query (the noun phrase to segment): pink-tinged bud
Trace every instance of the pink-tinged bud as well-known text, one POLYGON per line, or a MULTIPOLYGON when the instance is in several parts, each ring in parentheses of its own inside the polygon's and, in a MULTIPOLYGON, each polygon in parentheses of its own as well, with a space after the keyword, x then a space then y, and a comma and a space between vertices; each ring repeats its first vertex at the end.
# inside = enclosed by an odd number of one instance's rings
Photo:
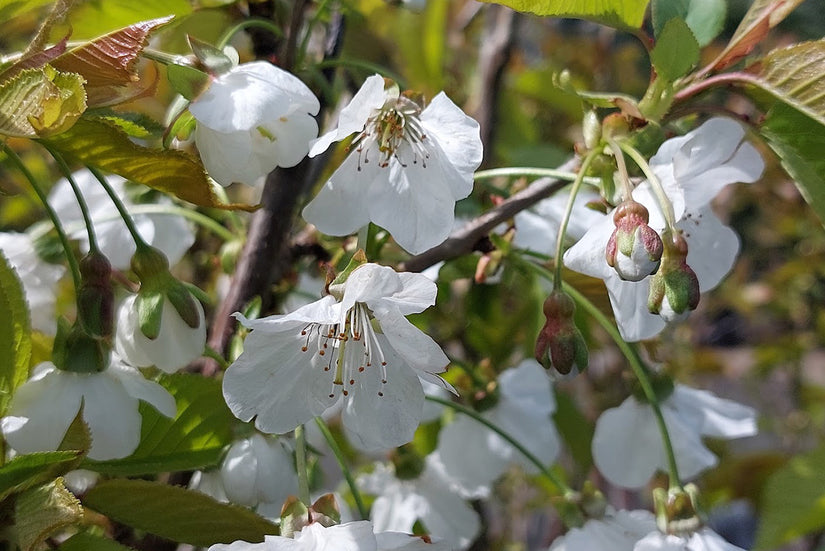
POLYGON ((81 283, 78 293, 77 301, 78 307, 78 320, 83 329, 92 337, 106 339, 110 338, 113 334, 114 300, 114 292, 111 282, 111 265, 107 257, 98 252, 89 252, 80 262, 81 283))
POLYGON ((575 324, 573 317, 575 305, 570 297, 561 291, 554 291, 546 300, 543 308, 546 321, 537 338, 535 350, 535 358, 547 369, 552 369, 564 376, 584 370, 588 363, 588 350, 583 338, 575 324))
POLYGON ((635 201, 629 200, 620 204, 615 211, 613 216, 615 228, 608 241, 605 251, 605 257, 608 264, 613 267, 622 279, 628 281, 639 281, 652 274, 658 270, 663 251, 662 238, 648 225, 649 215, 647 208, 635 201))
POLYGON ((686 262, 688 251, 687 243, 680 233, 671 234, 667 232, 663 241, 665 245, 660 270, 651 278, 648 306, 650 312, 659 315, 669 322, 684 318, 697 307, 700 297, 699 283, 695 273, 686 262))

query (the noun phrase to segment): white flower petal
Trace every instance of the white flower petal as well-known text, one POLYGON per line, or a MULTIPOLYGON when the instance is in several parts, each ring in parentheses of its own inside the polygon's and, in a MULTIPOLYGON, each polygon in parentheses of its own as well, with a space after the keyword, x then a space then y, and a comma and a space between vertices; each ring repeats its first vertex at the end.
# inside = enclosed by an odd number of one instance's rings
POLYGON ((549 551, 633 551, 634 547, 638 540, 653 531, 657 530, 655 518, 653 514, 645 510, 639 510, 627 511, 622 510, 614 512, 609 512, 601 519, 590 519, 581 528, 573 528, 564 536, 556 540, 549 551))
POLYGON ((440 347, 434 340, 411 323, 396 310, 388 310, 386 311, 376 311, 375 314, 380 323, 381 328, 391 346, 408 365, 414 369, 431 373, 439 373, 444 371, 449 363, 449 360, 440 347))
POLYGON ((677 383, 672 394, 667 403, 682 416, 688 417, 690 410, 698 412, 697 427, 701 435, 730 439, 752 436, 757 433, 756 418, 757 412, 752 408, 730 400, 720 398, 705 390, 695 389, 677 383))
POLYGON ((508 458, 501 454, 492 452, 489 448, 490 429, 465 415, 458 415, 454 421, 445 425, 440 431, 437 450, 450 481, 456 484, 465 498, 483 499, 489 496, 492 483, 505 471, 508 464, 508 458), (469 449, 472 453, 468 454, 469 449))
POLYGON ((591 226, 581 239, 566 251, 563 258, 565 266, 578 272, 598 278, 605 279, 616 272, 608 265, 605 256, 605 250, 614 227, 611 212, 591 226))
POLYGON ((175 399, 164 387, 153 381, 146 380, 140 372, 132 367, 125 364, 114 356, 107 371, 110 376, 118 380, 123 386, 128 395, 136 399, 149 403, 163 415, 171 418, 175 417, 177 410, 175 399))
POLYGON ((362 302, 373 308, 384 301, 386 297, 394 295, 403 289, 401 278, 392 268, 375 264, 369 263, 358 267, 350 275, 346 281, 343 297, 341 301, 342 309, 348 310, 357 302, 362 302))
POLYGON ((637 282, 623 281, 613 272, 605 281, 619 330, 623 339, 629 342, 635 342, 651 338, 659 334, 667 325, 663 318, 650 312, 647 306, 650 286, 649 278, 637 282))
POLYGON ((739 251, 739 238, 733 230, 722 224, 710 207, 706 207, 697 212, 689 212, 685 218, 677 224, 678 228, 683 230, 688 246, 687 264, 694 270, 700 285, 700 291, 705 292, 715 288, 730 271, 733 266, 739 251))
POLYGON ((138 446, 140 439, 141 416, 138 411, 138 400, 129 395, 117 379, 109 376, 105 371, 98 374, 89 375, 83 383, 83 394, 84 398, 83 417, 89 427, 93 445, 87 457, 97 460, 105 460, 121 458, 130 455, 138 446))

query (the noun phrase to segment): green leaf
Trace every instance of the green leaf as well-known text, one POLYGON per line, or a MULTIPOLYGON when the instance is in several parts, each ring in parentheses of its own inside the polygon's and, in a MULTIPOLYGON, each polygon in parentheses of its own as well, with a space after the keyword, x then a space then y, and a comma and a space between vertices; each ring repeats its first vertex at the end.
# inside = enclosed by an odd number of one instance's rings
MULTIPOLYGON (((649 0, 496 0, 495 2, 518 10, 544 16, 566 17, 587 19, 618 28, 640 28, 643 22, 647 5, 649 0)), ((489 2, 493 0, 483 0, 489 2)))
POLYGON ((777 103, 767 114, 761 133, 779 157, 784 168, 793 179, 806 201, 810 205, 821 221, 825 222, 825 155, 825 134, 822 125, 784 103, 777 103))
POLYGON ((130 551, 131 548, 124 546, 113 540, 87 532, 79 532, 61 544, 57 549, 59 551, 130 551))
POLYGON ((149 34, 172 19, 170 16, 137 23, 95 39, 70 50, 53 61, 52 65, 59 70, 79 74, 85 78, 89 105, 95 106, 108 105, 122 102, 144 92, 146 86, 140 84, 136 66, 139 55, 147 44, 149 34))
POLYGON ((235 420, 222 398, 221 383, 217 380, 190 374, 179 374, 161 376, 159 382, 176 398, 178 413, 174 419, 167 418, 145 403, 140 405, 143 420, 140 444, 132 455, 123 459, 102 462, 86 461, 82 467, 106 474, 124 476, 132 476, 174 471, 199 469, 217 465, 224 448, 231 443, 233 436, 231 429, 235 420))
POLYGON ((221 203, 213 190, 202 165, 198 160, 183 152, 175 150, 159 150, 143 147, 132 142, 126 134, 108 122, 84 117, 69 131, 50 137, 46 141, 67 157, 80 163, 95 166, 106 171, 114 173, 157 190, 175 195, 179 198, 201 206, 229 209, 255 210, 250 205, 221 203))
POLYGON ((762 511, 755 549, 760 550, 773 549, 796 538, 822 529, 825 525, 825 447, 821 447, 811 452, 796 456, 769 478, 765 486, 762 498, 762 511))
POLYGON ((52 479, 76 467, 77 462, 84 452, 72 451, 56 451, 52 452, 41 452, 22 455, 18 455, 0 468, 0 501, 12 494, 52 479))
POLYGON ((78 500, 65 487, 62 478, 58 478, 50 483, 24 492, 18 497, 15 503, 15 524, 22 551, 35 551, 41 548, 41 544, 51 535, 78 522, 83 517, 83 510, 78 500))
POLYGON ((279 533, 277 526, 248 509, 233 505, 220 503, 207 495, 179 487, 141 480, 115 479, 100 483, 86 494, 83 500, 85 506, 106 515, 116 521, 170 540, 201 547, 205 547, 218 543, 230 543, 238 539, 253 543, 263 542, 265 536, 279 533))
POLYGON ((727 8, 726 0, 653 0, 651 6, 652 20, 655 36, 658 38, 664 27, 670 19, 677 18, 684 20, 693 33, 700 47, 706 46, 720 33, 723 28, 726 16, 727 8))
POLYGON ((0 318, 0 417, 5 413, 9 402, 16 388, 28 379, 29 363, 32 351, 31 332, 29 312, 21 282, 2 252, 0 250, 0 310, 3 314, 0 318))
POLYGON ((192 4, 187 0, 142 0, 138 1, 130 0, 105 0, 107 1, 75 2, 67 22, 72 31, 72 40, 91 39, 107 33, 121 29, 137 23, 170 16, 183 16, 192 13, 192 4))
POLYGON ((756 85, 825 126, 825 79, 821 78, 825 70, 825 38, 817 41, 799 43, 789 47, 771 51, 768 55, 753 66, 751 71, 755 76, 745 81, 756 85))
POLYGON ((679 18, 672 18, 664 26, 651 53, 651 60, 659 76, 669 82, 673 82, 690 71, 698 63, 700 56, 700 48, 695 37, 685 21, 679 18))
POLYGON ((166 67, 167 76, 170 84, 174 91, 190 101, 194 99, 208 86, 210 78, 208 74, 192 67, 181 65, 171 64, 166 67))
POLYGON ((724 50, 711 64, 710 69, 718 71, 727 67, 749 54, 753 49, 768 33, 773 28, 805 0, 754 0, 724 50))
POLYGON ((48 66, 42 68, 24 70, 0 85, 0 133, 8 136, 32 138, 65 131, 72 126, 85 109, 85 92, 83 88, 83 78, 79 75, 59 72, 48 66))

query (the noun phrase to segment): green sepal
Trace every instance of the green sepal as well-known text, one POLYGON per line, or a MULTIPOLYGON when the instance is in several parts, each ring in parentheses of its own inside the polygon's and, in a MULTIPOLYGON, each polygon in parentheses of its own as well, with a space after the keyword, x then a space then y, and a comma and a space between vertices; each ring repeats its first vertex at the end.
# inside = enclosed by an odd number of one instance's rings
POLYGON ((184 141, 190 137, 194 131, 197 123, 195 118, 187 109, 183 109, 175 118, 164 134, 163 139, 163 145, 166 149, 170 147, 173 139, 184 141))
POLYGON ((194 99, 208 87, 210 82, 210 76, 206 73, 195 68, 183 65, 172 64, 166 67, 168 80, 172 88, 179 94, 190 101, 194 99))
POLYGON ((188 34, 187 39, 193 52, 196 57, 211 74, 219 75, 228 72, 234 65, 232 61, 224 52, 217 48, 188 34))
POLYGON ((166 296, 185 323, 193 329, 197 329, 201 322, 196 300, 185 286, 177 281, 166 289, 166 296))
POLYGON ((335 498, 334 494, 329 493, 321 496, 312 504, 311 508, 313 519, 323 525, 328 527, 333 525, 340 524, 341 520, 340 511, 335 498))
POLYGON ((353 271, 367 262, 367 258, 365 253, 363 250, 359 249, 353 256, 344 270, 338 274, 333 281, 329 284, 330 292, 334 294, 332 288, 336 286, 343 285, 353 271))
POLYGON ((161 290, 156 291, 141 291, 135 301, 135 307, 138 313, 139 326, 143 335, 152 340, 156 339, 159 335, 162 318, 164 299, 164 294, 161 290))
POLYGON ((108 366, 110 361, 111 347, 105 340, 95 338, 87 333, 80 324, 76 323, 70 331, 58 352, 53 359, 56 367, 62 370, 74 373, 96 373, 104 371, 108 366))
POLYGON ((280 536, 291 538, 297 532, 303 529, 309 522, 309 508, 294 496, 290 496, 285 503, 282 509, 281 515, 280 532, 280 536))

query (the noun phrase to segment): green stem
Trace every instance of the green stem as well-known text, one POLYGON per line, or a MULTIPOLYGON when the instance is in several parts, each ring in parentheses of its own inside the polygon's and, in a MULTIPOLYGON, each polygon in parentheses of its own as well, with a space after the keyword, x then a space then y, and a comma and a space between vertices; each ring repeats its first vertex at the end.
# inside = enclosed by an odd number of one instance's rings
MULTIPOLYGON (((599 325, 605 330, 625 357, 638 380, 643 391, 653 411, 662 440, 667 458, 670 481, 670 485, 681 488, 681 479, 679 475, 674 450, 667 426, 658 399, 648 375, 648 369, 640 357, 636 348, 625 341, 614 324, 590 301, 578 291, 564 282, 563 289, 573 299, 577 306, 585 311, 594 318, 599 325)), ((521 265, 532 270, 549 281, 554 281, 553 276, 544 268, 534 263, 515 256, 521 265)))
POLYGON ((312 17, 305 25, 305 31, 298 52, 298 61, 295 65, 300 68, 303 64, 311 37, 315 26, 324 12, 329 0, 322 0, 318 6, 316 7, 312 17))
POLYGON ((15 166, 22 172, 24 176, 29 182, 41 202, 57 233, 65 253, 72 277, 75 289, 79 291, 81 284, 81 277, 79 267, 76 259, 73 253, 69 240, 56 213, 48 202, 47 195, 39 185, 34 177, 19 157, 7 144, 3 143, 3 150, 15 166))
POLYGON ((561 480, 546 466, 534 455, 515 439, 499 427, 486 419, 474 410, 456 402, 436 396, 427 395, 425 399, 443 405, 468 416, 487 427, 510 444, 517 450, 531 463, 562 493, 567 496, 571 496, 576 493, 561 480))
POLYGON ((315 65, 319 69, 338 66, 349 67, 366 70, 372 73, 377 73, 383 76, 387 76, 397 83, 402 90, 407 88, 402 76, 381 65, 362 60, 358 60, 343 58, 336 58, 324 60, 315 65))
POLYGON ((178 215, 190 220, 214 233, 225 241, 231 241, 235 239, 235 235, 229 230, 213 219, 198 211, 181 207, 176 205, 152 204, 135 204, 130 207, 129 211, 132 215, 141 214, 159 214, 178 215))
MULTIPOLYGON (((576 181, 579 176, 582 172, 580 169, 578 173, 547 168, 527 167, 507 167, 505 168, 498 168, 479 171, 474 174, 474 180, 484 180, 499 177, 515 177, 519 176, 548 177, 561 180, 572 181, 576 181)), ((583 177, 583 181, 590 185, 599 185, 600 179, 593 177, 583 177)))
POLYGON ((306 457, 306 443, 304 425, 298 425, 295 429, 296 451, 296 469, 298 480, 298 488, 299 498, 307 507, 311 506, 309 487, 309 476, 306 457))
POLYGON ((155 61, 164 65, 179 65, 191 67, 194 65, 189 58, 185 56, 173 54, 170 54, 149 48, 145 48, 141 51, 140 55, 148 59, 155 61))
POLYGON ((40 143, 55 160, 69 183, 77 200, 86 228, 89 244, 90 253, 99 253, 96 236, 93 223, 86 200, 74 178, 71 170, 61 155, 46 143, 40 143))
POLYGON ((321 417, 316 417, 315 420, 318 427, 334 454, 352 495, 359 513, 361 519, 369 519, 369 511, 364 502, 350 470, 347 465, 345 457, 340 447, 326 424, 321 417))
POLYGON ((247 28, 253 27, 257 27, 265 29, 271 32, 277 37, 283 37, 283 32, 277 25, 265 19, 247 19, 232 27, 224 33, 218 41, 216 45, 217 48, 222 50, 236 33, 247 28))
POLYGON ((148 248, 149 246, 139 233, 131 216, 120 199, 106 180, 105 176, 93 167, 88 167, 90 171, 98 180, 114 204, 120 216, 123 220, 136 244, 137 250, 148 248))
POLYGON ((600 153, 594 149, 588 153, 584 159, 571 188, 563 217, 560 226, 557 238, 556 251, 554 290, 559 290, 562 279, 562 269, 563 265, 562 258, 564 251, 564 246, 567 227, 575 203, 575 199, 585 178, 585 175, 592 161, 600 153))
POLYGON ((628 201, 632 199, 633 186, 631 185, 629 176, 623 153, 616 141, 608 138, 607 142, 615 158, 619 175, 619 179, 623 189, 622 198, 624 201, 628 201))
POLYGON ((369 243, 369 235, 370 223, 368 222, 367 224, 360 228, 357 237, 356 251, 363 250, 366 255, 369 243))
POLYGON ((618 144, 621 149, 630 156, 641 169, 645 175, 651 186, 663 212, 668 229, 674 232, 677 231, 675 227, 676 223, 675 216, 671 202, 667 196, 661 182, 650 167, 646 159, 642 156, 640 152, 627 142, 619 142, 618 144))
POLYGON ((225 358, 210 346, 206 345, 203 352, 203 356, 208 357, 216 361, 221 368, 224 372, 229 366, 229 362, 227 362, 225 358))

